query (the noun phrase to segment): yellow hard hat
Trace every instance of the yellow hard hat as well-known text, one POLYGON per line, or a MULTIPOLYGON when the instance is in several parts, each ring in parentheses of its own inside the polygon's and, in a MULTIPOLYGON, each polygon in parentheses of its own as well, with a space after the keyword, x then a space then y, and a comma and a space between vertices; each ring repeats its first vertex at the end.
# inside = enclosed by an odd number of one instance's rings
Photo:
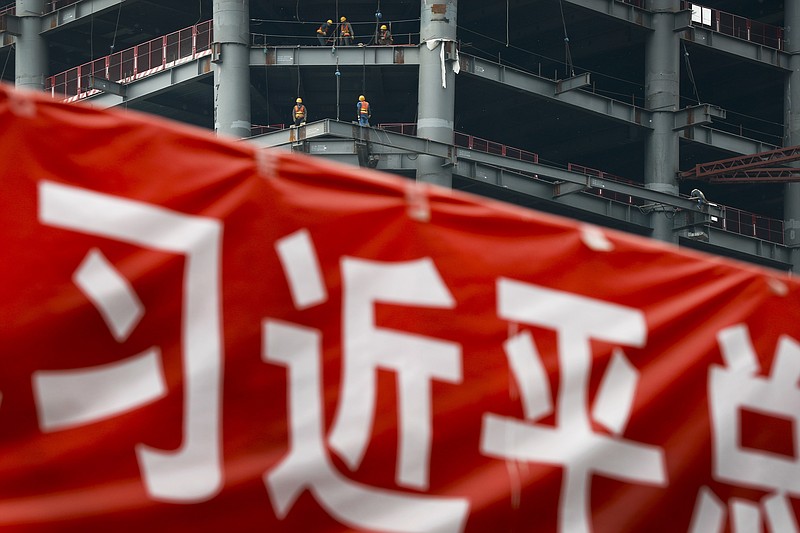
POLYGON ((298 97, 296 100, 296 103, 302 103, 302 98, 298 97))
POLYGON ((327 20, 327 24, 333 24, 333 21, 329 19, 327 20))
POLYGON ((364 95, 360 95, 358 99, 360 100, 358 101, 365 101, 365 99, 364 95))
POLYGON ((344 22, 346 21, 346 17, 342 16, 340 19, 340 22, 344 22))
POLYGON ((387 28, 388 27, 384 24, 385 25, 381 25, 380 29, 382 30, 386 30, 387 28))

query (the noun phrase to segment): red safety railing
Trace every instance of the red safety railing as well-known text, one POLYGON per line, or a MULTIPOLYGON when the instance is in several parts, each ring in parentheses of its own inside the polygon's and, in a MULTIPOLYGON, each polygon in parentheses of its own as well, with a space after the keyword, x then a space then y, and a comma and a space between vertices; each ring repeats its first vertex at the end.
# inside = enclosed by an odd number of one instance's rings
POLYGON ((471 149, 486 153, 494 154, 532 163, 538 163, 538 154, 512 147, 455 131, 454 136, 454 144, 457 146, 471 149))
POLYGON ((721 206, 724 214, 720 220, 712 221, 710 225, 725 231, 742 235, 755 237, 765 241, 779 244, 783 244, 784 240, 784 221, 769 218, 727 206, 721 206))
MULTIPOLYGON (((608 199, 623 203, 630 205, 639 206, 644 205, 645 201, 638 197, 614 191, 607 190, 602 187, 590 187, 583 192, 608 199)), ((606 172, 572 163, 567 163, 567 170, 604 180, 607 180, 641 187, 641 184, 635 182, 606 172)))
MULTIPOLYGON (((538 154, 498 143, 470 135, 458 132, 454 132, 454 144, 457 146, 471 149, 486 153, 493 154, 533 163, 539 163, 538 154)), ((416 135, 416 123, 383 123, 378 125, 378 128, 407 135, 416 135)))
POLYGON ((700 25, 709 28, 714 31, 783 51, 784 45, 783 28, 763 23, 715 9, 705 7, 701 5, 682 0, 681 9, 693 9, 692 24, 700 25))
POLYGON ((212 21, 209 20, 113 54, 99 58, 46 79, 45 88, 55 98, 59 98, 69 101, 76 100, 99 92, 91 87, 91 78, 97 78, 124 84, 198 58, 210 54, 213 37, 212 21))

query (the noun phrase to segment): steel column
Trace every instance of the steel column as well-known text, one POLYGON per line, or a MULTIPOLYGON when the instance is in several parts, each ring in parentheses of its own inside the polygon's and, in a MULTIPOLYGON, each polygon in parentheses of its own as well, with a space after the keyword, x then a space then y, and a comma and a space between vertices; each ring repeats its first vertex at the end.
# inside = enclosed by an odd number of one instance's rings
MULTIPOLYGON (((676 175, 679 169, 679 135, 674 129, 674 113, 679 110, 680 81, 679 76, 679 58, 680 36, 675 31, 675 15, 680 9, 680 0, 649 0, 647 7, 653 12, 652 19, 653 30, 647 37, 645 45, 645 106, 652 114, 652 130, 648 135, 645 142, 645 187, 677 196, 679 189, 676 175)), ((658 211, 652 213, 653 237, 662 241, 677 242, 670 213, 658 211)))
POLYGON ((16 36, 15 53, 15 87, 32 89, 38 91, 43 91, 45 77, 48 70, 47 45, 41 33, 41 16, 44 10, 44 0, 16 0, 16 14, 20 19, 20 35, 16 36))
MULTIPOLYGON (((455 52, 456 42, 457 0, 421 0, 419 63, 418 108, 417 136, 449 144, 453 143, 455 96, 455 74, 452 69, 453 63, 448 52, 442 58, 442 50, 455 52)), ((417 164, 417 180, 437 184, 448 187, 452 187, 452 168, 439 158, 420 155, 417 164)))
MULTIPOLYGON (((786 78, 784 94, 784 146, 791 146, 800 144, 800 54, 800 0, 786 0, 784 4, 785 30, 785 41, 786 51, 790 53, 790 73, 786 78)), ((784 187, 784 241, 787 246, 794 248, 794 272, 798 271, 800 257, 798 251, 800 244, 800 183, 787 183, 784 187)), ((795 162, 792 166, 798 166, 795 162)))
POLYGON ((213 0, 214 51, 218 56, 214 63, 214 103, 215 131, 219 134, 245 138, 250 136, 251 116, 250 102, 249 35, 249 0, 213 0))

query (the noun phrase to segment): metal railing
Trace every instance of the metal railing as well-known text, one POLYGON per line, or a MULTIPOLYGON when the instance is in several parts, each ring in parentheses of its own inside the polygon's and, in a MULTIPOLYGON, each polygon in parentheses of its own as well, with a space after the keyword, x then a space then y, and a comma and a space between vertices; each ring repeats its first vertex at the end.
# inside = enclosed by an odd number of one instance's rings
MULTIPOLYGON (((320 46, 316 31, 320 27, 321 21, 312 23, 280 20, 253 19, 252 23, 251 46, 257 47, 295 45, 308 46, 320 46)), ((391 32, 394 45, 415 45, 419 43, 419 19, 409 19, 407 20, 389 21, 349 22, 353 32, 351 46, 358 46, 377 45, 379 24, 386 24, 391 32)), ((344 44, 337 36, 339 35, 339 24, 334 22, 325 40, 325 45, 329 46, 333 45, 340 46, 344 44)))
POLYGON ((724 217, 720 220, 716 221, 712 221, 710 225, 728 232, 754 237, 769 242, 780 244, 784 244, 784 223, 780 220, 773 219, 727 206, 722 206, 724 217))
MULTIPOLYGON (((710 226, 732 233, 757 238, 768 242, 784 244, 784 222, 731 207, 721 206, 723 217, 711 220, 710 226)), ((534 163, 538 163, 538 154, 504 145, 459 132, 454 132, 454 145, 534 163)), ((595 187, 590 186, 582 192, 639 208, 646 203, 642 198, 606 189, 598 183, 595 187)), ((567 170, 594 178, 641 187, 642 184, 607 172, 573 163, 567 163, 567 170)), ((408 135, 416 135, 416 123, 387 123, 377 126, 382 129, 408 135)))
POLYGON ((286 124, 280 124, 260 125, 252 124, 250 129, 251 133, 251 136, 254 136, 281 130, 286 129, 286 124))
MULTIPOLYGON (((770 218, 727 206, 720 206, 724 216, 718 219, 712 218, 708 225, 724 231, 745 236, 755 237, 772 243, 783 244, 784 240, 784 225, 783 221, 770 218)), ((569 163, 566 168, 571 171, 576 172, 601 179, 641 186, 641 184, 605 172, 575 164, 569 163)), ((641 206, 645 203, 642 199, 632 196, 605 190, 598 187, 590 187, 585 192, 634 206, 641 206)))
POLYGON ((81 0, 49 0, 45 5, 44 9, 45 13, 49 13, 61 8, 66 7, 73 4, 77 3, 81 0))
MULTIPOLYGON (((574 172, 597 178, 600 180, 605 180, 637 186, 642 185, 631 180, 596 169, 573 163, 567 163, 567 171, 574 172)), ((607 190, 600 186, 596 187, 589 187, 583 192, 629 205, 640 207, 646 203, 643 199, 630 195, 614 191, 607 190)))
POLYGON ((782 27, 770 25, 719 10, 682 0, 681 9, 692 9, 692 24, 698 25, 709 28, 713 31, 779 50, 784 50, 784 31, 782 27))
POLYGON ((212 21, 209 20, 198 24, 92 61, 47 78, 45 82, 45 90, 50 92, 52 97, 72 101, 100 92, 92 88, 92 79, 97 78, 123 84, 139 79, 192 60, 210 54, 213 37, 212 21))
MULTIPOLYGON (((454 145, 461 147, 476 150, 481 152, 493 154, 533 163, 538 163, 539 159, 538 154, 502 144, 459 132, 454 132, 454 145)), ((416 123, 383 123, 378 125, 378 128, 388 131, 415 136, 416 134, 416 123)))

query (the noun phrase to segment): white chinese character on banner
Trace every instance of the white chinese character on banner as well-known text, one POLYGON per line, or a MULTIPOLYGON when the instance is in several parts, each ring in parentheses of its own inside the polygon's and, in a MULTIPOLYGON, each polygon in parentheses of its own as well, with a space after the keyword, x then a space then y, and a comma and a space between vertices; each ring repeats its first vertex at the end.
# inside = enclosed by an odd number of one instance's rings
MULTIPOLYGON (((39 186, 39 219, 43 224, 151 248, 185 255, 184 292, 181 322, 183 365, 185 376, 183 443, 176 451, 166 451, 139 444, 136 451, 147 492, 153 499, 186 503, 207 500, 220 490, 223 482, 220 427, 222 362, 219 281, 222 224, 217 220, 175 212, 153 205, 43 180, 39 186)), ((160 349, 154 346, 140 354, 119 361, 96 367, 65 370, 42 370, 35 372, 32 378, 37 412, 41 429, 48 433, 95 422, 142 406, 166 395, 160 349)), ((73 276, 73 281, 99 311, 117 342, 123 342, 137 325, 144 311, 134 289, 98 249, 91 249, 73 276)))
POLYGON ((554 406, 547 376, 530 333, 524 332, 506 340, 505 347, 510 366, 520 389, 525 420, 488 413, 484 415, 480 449, 485 455, 513 460, 560 465, 564 470, 558 516, 560 532, 577 533, 591 531, 589 498, 592 474, 629 481, 664 486, 667 482, 662 448, 628 441, 620 437, 629 419, 639 374, 619 349, 615 350, 609 367, 604 376, 591 413, 593 419, 607 428, 614 436, 599 434, 592 430, 589 409, 588 389, 592 357, 590 344, 592 339, 622 345, 643 346, 646 340, 646 325, 641 311, 585 297, 501 278, 497 284, 499 316, 510 321, 552 329, 557 332, 560 385, 554 406), (536 420, 555 412, 556 427, 535 424, 536 420))
MULTIPOLYGON (((761 369, 746 326, 738 325, 720 331, 717 337, 725 365, 712 365, 709 372, 709 403, 714 448, 713 475, 715 480, 733 485, 771 491, 762 501, 764 515, 772 532, 795 532, 799 529, 788 496, 800 494, 800 454, 797 447, 800 442, 800 345, 788 336, 782 336, 777 347, 770 375, 766 377, 757 375, 761 369), (744 410, 790 422, 793 453, 789 455, 744 446, 742 439, 743 432, 741 415, 744 410)), ((691 527, 691 532, 721 531, 725 517, 725 505, 705 486, 698 495, 691 527)), ((760 531, 762 513, 758 502, 735 499, 730 502, 730 520, 733 531, 760 531)))
MULTIPOLYGON (((382 263, 346 258, 342 261, 344 293, 343 389, 329 442, 354 471, 362 460, 374 424, 376 387, 375 374, 378 368, 394 370, 398 374, 399 414, 399 462, 395 478, 399 485, 427 489, 431 440, 431 400, 430 381, 436 379, 456 383, 461 380, 460 347, 453 343, 377 328, 374 317, 374 302, 450 308, 455 304, 431 261, 426 259, 400 263, 382 263)), ((337 471, 328 455, 324 433, 321 363, 321 333, 314 329, 267 318, 263 325, 263 356, 266 361, 285 365, 288 369, 290 448, 288 455, 276 468, 263 477, 277 515, 282 518, 288 513, 297 497, 308 489, 324 509, 338 521, 352 528, 395 532, 462 531, 467 518, 468 502, 464 499, 427 496, 367 486, 348 479, 337 471)), ((327 296, 313 244, 307 231, 301 230, 278 241, 276 246, 296 308, 303 309, 326 302, 327 296)))

